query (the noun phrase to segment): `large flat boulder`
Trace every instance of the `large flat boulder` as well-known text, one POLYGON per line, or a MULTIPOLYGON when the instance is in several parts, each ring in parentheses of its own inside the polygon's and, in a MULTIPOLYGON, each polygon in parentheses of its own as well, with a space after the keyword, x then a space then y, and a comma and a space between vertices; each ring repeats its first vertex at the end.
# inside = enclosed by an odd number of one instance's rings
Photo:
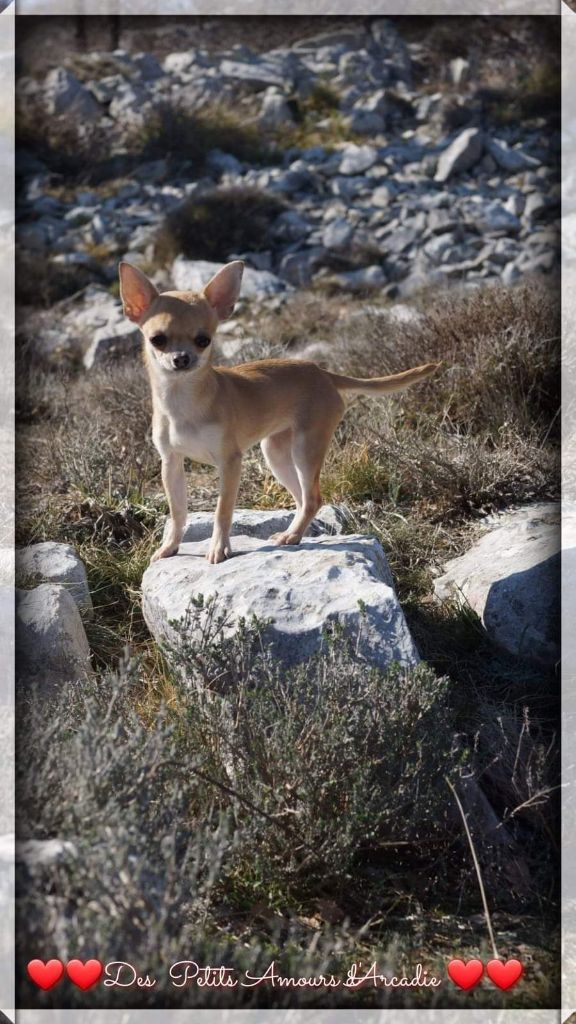
POLYGON ((492 640, 510 653, 544 666, 554 666, 560 657, 560 506, 555 503, 543 503, 505 513, 497 518, 496 524, 463 555, 446 564, 443 575, 437 578, 434 585, 436 596, 443 600, 452 598, 467 604, 478 614, 492 640))
MULTIPOLYGON (((235 510, 231 534, 232 538, 241 535, 263 539, 269 539, 274 533, 286 531, 294 517, 294 509, 257 510, 240 508, 235 510)), ((348 517, 345 507, 330 505, 323 505, 307 530, 308 535, 315 536, 322 534, 341 534, 348 517)), ((188 514, 183 537, 185 543, 202 541, 211 538, 214 522, 214 513, 200 511, 188 514)), ((169 524, 167 520, 163 536, 167 535, 169 524)))
MULTIPOLYGON (((206 600, 217 596, 219 608, 229 616, 231 633, 240 618, 271 620, 265 634, 276 656, 287 665, 305 660, 321 648, 323 631, 338 622, 354 642, 361 657, 371 664, 384 668, 395 660, 408 667, 417 664, 419 656, 396 595, 384 551, 375 539, 361 535, 323 535, 305 538, 300 545, 279 547, 264 538, 240 534, 233 538, 233 557, 217 565, 210 565, 204 558, 209 540, 183 542, 177 556, 153 563, 145 572, 142 583, 143 612, 151 632, 160 643, 178 644, 182 634, 174 624, 184 619, 192 601, 200 595, 206 600)), ((277 526, 269 519, 270 533, 277 526)))

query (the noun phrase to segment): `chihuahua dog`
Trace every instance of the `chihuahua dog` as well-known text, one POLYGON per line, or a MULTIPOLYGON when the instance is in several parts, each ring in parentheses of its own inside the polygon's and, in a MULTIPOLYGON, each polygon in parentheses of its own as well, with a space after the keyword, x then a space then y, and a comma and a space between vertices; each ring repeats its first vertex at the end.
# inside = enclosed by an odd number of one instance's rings
POLYGON ((238 260, 225 265, 199 293, 174 291, 160 293, 140 270, 124 261, 119 265, 120 289, 125 315, 140 327, 144 340, 144 357, 150 381, 153 405, 153 441, 161 457, 163 483, 168 499, 171 520, 165 539, 151 560, 176 555, 184 532, 187 512, 187 494, 184 457, 216 466, 221 477, 212 538, 206 558, 211 563, 219 563, 231 555, 230 534, 244 451, 259 442, 267 464, 279 483, 291 493, 297 508, 290 528, 272 538, 278 545, 297 545, 322 503, 319 478, 328 447, 347 406, 346 399, 357 394, 380 395, 399 390, 430 377, 440 364, 431 363, 390 376, 365 380, 331 373, 308 361, 274 359, 249 363, 230 368, 212 366, 213 341, 219 322, 230 317, 239 296, 244 264, 238 260))

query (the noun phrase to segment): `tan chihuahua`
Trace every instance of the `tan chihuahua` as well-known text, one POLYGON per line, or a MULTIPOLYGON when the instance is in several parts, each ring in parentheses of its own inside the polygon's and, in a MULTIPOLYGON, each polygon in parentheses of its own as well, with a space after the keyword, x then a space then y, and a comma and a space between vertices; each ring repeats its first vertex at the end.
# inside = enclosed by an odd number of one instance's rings
POLYGON ((279 545, 297 545, 322 503, 319 480, 329 443, 346 409, 346 397, 360 394, 379 395, 399 390, 430 377, 439 364, 431 363, 391 376, 365 380, 329 373, 310 361, 264 360, 229 368, 212 366, 213 339, 219 322, 230 317, 240 292, 244 263, 236 260, 224 266, 199 293, 171 291, 160 293, 140 270, 123 261, 120 265, 120 288, 125 315, 139 326, 144 336, 144 355, 151 386, 153 406, 153 441, 162 459, 162 478, 169 505, 171 520, 166 538, 151 561, 177 554, 188 514, 184 456, 219 467, 220 483, 213 532, 207 558, 210 563, 219 563, 231 555, 230 534, 244 451, 259 442, 267 464, 279 483, 291 493, 297 508, 289 529, 271 538, 279 545))

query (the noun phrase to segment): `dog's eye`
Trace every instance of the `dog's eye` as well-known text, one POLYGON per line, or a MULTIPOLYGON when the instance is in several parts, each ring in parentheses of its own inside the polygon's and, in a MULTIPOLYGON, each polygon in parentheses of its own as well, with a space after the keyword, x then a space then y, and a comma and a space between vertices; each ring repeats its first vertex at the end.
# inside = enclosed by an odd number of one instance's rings
POLYGON ((195 341, 198 347, 203 349, 208 347, 211 342, 211 339, 208 335, 201 334, 196 337, 195 341))
POLYGON ((163 333, 158 333, 151 336, 150 341, 153 346, 157 348, 163 348, 167 343, 167 336, 163 333))

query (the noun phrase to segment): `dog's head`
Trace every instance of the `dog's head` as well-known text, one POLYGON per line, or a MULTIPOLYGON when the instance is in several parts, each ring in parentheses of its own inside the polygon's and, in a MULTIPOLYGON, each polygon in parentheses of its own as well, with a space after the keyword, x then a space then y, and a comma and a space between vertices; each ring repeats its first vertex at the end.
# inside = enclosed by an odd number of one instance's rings
POLYGON ((125 315, 141 328, 149 360, 166 372, 196 372, 211 362, 213 337, 219 322, 230 317, 239 295, 244 265, 241 261, 234 261, 224 266, 208 283, 200 293, 171 291, 160 293, 142 271, 123 261, 119 265, 120 291, 125 315))

